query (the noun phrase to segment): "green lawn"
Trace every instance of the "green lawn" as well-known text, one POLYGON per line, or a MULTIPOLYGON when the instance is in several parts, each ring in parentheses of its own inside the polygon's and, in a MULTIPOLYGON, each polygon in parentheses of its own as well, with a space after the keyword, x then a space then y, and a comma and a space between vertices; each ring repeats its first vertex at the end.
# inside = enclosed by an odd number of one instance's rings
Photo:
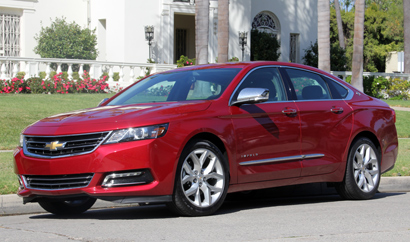
POLYGON ((0 129, 1 133, 0 138, 0 150, 12 150, 19 144, 19 135, 22 129, 38 120, 55 114, 87 108, 94 107, 104 98, 113 96, 113 94, 69 94, 63 95, 55 94, 51 95, 39 94, 0 94, 0 129))
POLYGON ((18 188, 18 182, 17 177, 13 170, 13 153, 11 152, 0 152, 0 195, 3 194, 7 194, 16 193, 18 188))
MULTIPOLYGON (((112 96, 114 94, 79 94, 57 95, 32 94, 28 95, 20 94, 9 94, 11 95, 0 94, 0 150, 12 150, 18 145, 20 132, 28 125, 40 119, 54 114, 86 108, 95 107, 103 98, 112 96)), ((16 193, 18 185, 17 179, 13 171, 13 156, 11 151, 6 153, 0 153, 0 194, 16 193)), ((395 168, 383 176, 395 176, 399 175, 406 176, 410 176, 410 139, 399 140, 399 156, 395 168)), ((402 111, 397 111, 397 128, 399 137, 410 138, 410 112, 402 111)), ((394 100, 385 101, 391 106, 410 107, 410 101, 394 100)))
POLYGON ((384 101, 391 106, 402 107, 410 107, 410 100, 382 100, 384 101))

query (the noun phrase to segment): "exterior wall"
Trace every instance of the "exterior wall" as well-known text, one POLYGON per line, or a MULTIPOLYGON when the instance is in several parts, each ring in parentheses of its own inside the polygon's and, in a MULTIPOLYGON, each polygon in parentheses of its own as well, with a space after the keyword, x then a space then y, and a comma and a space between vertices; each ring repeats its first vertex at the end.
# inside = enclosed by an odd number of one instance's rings
POLYGON ((317 39, 317 0, 308 0, 304 1, 292 0, 277 0, 273 1, 269 0, 252 0, 251 21, 252 22, 254 17, 259 13, 263 11, 269 11, 276 15, 280 23, 281 28, 280 31, 280 40, 281 44, 280 53, 281 51, 280 61, 289 61, 290 39, 290 34, 299 34, 299 45, 298 49, 299 57, 297 63, 302 63, 301 58, 304 53, 304 49, 306 49, 310 46, 311 42, 315 42, 317 39))
MULTIPOLYGON (((82 27, 87 27, 89 23, 91 29, 97 29, 99 55, 98 60, 128 62, 145 63, 149 56, 149 47, 145 37, 144 26, 153 25, 155 30, 152 48, 152 57, 157 63, 168 64, 174 63, 175 42, 174 37, 175 26, 182 23, 175 23, 175 15, 195 15, 195 5, 188 3, 173 2, 172 0, 80 0, 3 0, 0 3, 0 12, 21 15, 21 49, 20 56, 27 57, 39 57, 32 51, 36 44, 34 37, 40 30, 42 26, 49 26, 51 21, 58 17, 65 17, 68 22, 74 21, 82 27)), ((280 23, 281 61, 289 61, 290 34, 299 34, 298 61, 300 63, 305 49, 317 39, 317 0, 298 1, 294 0, 230 0, 230 8, 229 19, 230 23, 229 46, 229 58, 236 57, 242 60, 242 53, 239 45, 238 32, 247 31, 248 35, 245 57, 246 61, 250 59, 250 51, 251 41, 250 34, 253 18, 262 11, 268 11, 274 14, 280 23)), ((217 56, 217 9, 218 1, 210 0, 208 61, 214 63, 217 56)), ((188 37, 189 53, 195 50, 195 44, 194 37, 188 37)))
POLYGON ((25 57, 40 57, 34 53, 33 50, 37 43, 34 39, 35 35, 39 33, 41 29, 41 26, 49 26, 52 20, 53 20, 57 17, 60 18, 65 17, 67 22, 75 22, 84 28, 87 27, 87 0, 72 0, 68 1, 44 0, 22 0, 18 1, 14 0, 2 0, 0 3, 0 13, 15 14, 21 16, 21 23, 20 30, 21 34, 20 39, 20 56, 25 57))
POLYGON ((157 40, 160 27, 159 23, 158 10, 159 1, 148 1, 118 0, 114 1, 108 0, 91 0, 91 29, 97 28, 98 38, 98 45, 99 49, 105 46, 105 50, 98 50, 106 55, 98 56, 98 60, 145 63, 149 57, 149 48, 148 43, 145 39, 145 35, 144 26, 149 25, 154 25, 154 33, 153 56, 156 56, 158 51, 157 40), (101 21, 104 20, 106 25, 105 30, 101 30, 101 21))
POLYGON ((399 52, 395 51, 393 52, 389 52, 388 57, 387 55, 386 62, 385 73, 403 73, 404 71, 404 52, 399 52))
POLYGON ((250 34, 252 23, 253 18, 252 11, 253 5, 255 0, 231 0, 229 10, 229 26, 230 30, 229 39, 229 51, 228 58, 238 57, 240 61, 250 61, 250 51, 251 41, 250 34), (244 60, 242 60, 242 53, 241 48, 239 45, 239 33, 244 31, 248 32, 247 46, 245 47, 244 56, 244 60))

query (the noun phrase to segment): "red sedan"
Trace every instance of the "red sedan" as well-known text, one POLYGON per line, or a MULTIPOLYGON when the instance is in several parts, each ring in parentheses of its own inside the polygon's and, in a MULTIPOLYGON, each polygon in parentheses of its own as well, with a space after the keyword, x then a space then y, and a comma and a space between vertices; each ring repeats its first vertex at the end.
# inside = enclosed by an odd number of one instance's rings
POLYGON ((178 214, 193 216, 212 214, 220 207, 228 193, 273 187, 316 182, 329 182, 335 185, 340 195, 347 199, 368 199, 373 197, 379 186, 381 174, 394 167, 398 151, 398 142, 395 124, 395 112, 386 103, 368 96, 334 76, 314 68, 297 64, 273 62, 213 64, 183 68, 152 75, 134 84, 97 107, 48 117, 29 126, 22 132, 20 145, 15 152, 15 170, 20 182, 19 196, 23 197, 24 202, 37 202, 46 210, 55 214, 83 213, 98 199, 122 203, 165 203, 178 214))

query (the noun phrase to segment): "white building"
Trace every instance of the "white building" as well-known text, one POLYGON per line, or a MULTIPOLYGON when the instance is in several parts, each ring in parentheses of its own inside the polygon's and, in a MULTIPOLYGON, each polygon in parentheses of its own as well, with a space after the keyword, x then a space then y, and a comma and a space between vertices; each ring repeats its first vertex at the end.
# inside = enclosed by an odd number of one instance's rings
MULTIPOLYGON (((36 43, 34 36, 40 32, 41 26, 48 26, 57 17, 65 17, 67 22, 74 21, 82 27, 95 28, 98 39, 99 61, 146 63, 149 55, 149 47, 145 39, 144 26, 153 25, 155 30, 152 51, 152 58, 158 63, 172 64, 182 55, 195 58, 195 5, 188 0, 17 0, 0 0, 0 56, 40 57, 33 52, 36 43)), ((241 59, 242 53, 239 45, 238 32, 245 31, 250 32, 253 26, 274 33, 281 42, 281 61, 291 61, 300 63, 305 49, 309 47, 311 42, 315 42, 317 38, 317 0, 230 0, 229 19, 230 30, 229 41, 229 58, 236 57, 241 59)), ((209 62, 215 62, 217 55, 217 36, 218 22, 217 18, 218 4, 217 0, 210 0, 209 17, 209 62)), ((248 44, 245 51, 245 61, 250 59, 250 33, 247 40, 248 44)))

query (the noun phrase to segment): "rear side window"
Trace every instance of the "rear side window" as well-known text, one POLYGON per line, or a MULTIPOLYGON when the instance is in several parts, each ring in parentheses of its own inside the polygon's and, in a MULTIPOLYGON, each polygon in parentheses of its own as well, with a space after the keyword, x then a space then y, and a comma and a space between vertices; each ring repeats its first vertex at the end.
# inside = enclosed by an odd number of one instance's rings
POLYGON ((348 90, 344 87, 338 83, 328 78, 325 78, 326 81, 331 91, 333 99, 344 99, 346 98, 348 94, 348 90))
POLYGON ((319 75, 309 72, 300 70, 292 69, 285 69, 292 82, 298 100, 314 100, 331 99, 330 91, 326 83, 319 75))

